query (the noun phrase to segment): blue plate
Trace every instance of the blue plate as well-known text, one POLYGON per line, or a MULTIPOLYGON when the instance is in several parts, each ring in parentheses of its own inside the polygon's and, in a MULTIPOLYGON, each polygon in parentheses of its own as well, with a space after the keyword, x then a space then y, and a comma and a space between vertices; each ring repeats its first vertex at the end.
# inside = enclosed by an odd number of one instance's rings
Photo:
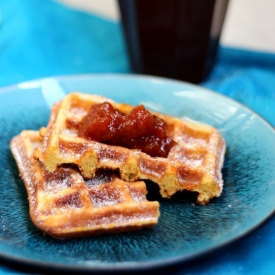
POLYGON ((1 126, 0 167, 1 180, 0 197, 0 258, 45 268, 79 271, 143 270, 167 265, 186 260, 210 251, 245 235, 273 214, 275 209, 275 131, 264 120, 248 109, 236 102, 221 95, 187 83, 158 78, 139 76, 107 75, 83 75, 77 76, 45 79, 23 83, 0 91, 0 122, 1 126), (78 239, 60 240, 44 235, 34 227, 29 217, 27 194, 18 174, 18 170, 9 148, 10 139, 25 129, 38 129, 48 123, 51 105, 68 93, 74 91, 104 95, 120 102, 125 102, 135 105, 142 103, 149 109, 179 117, 189 117, 213 125, 219 129, 227 142, 227 151, 223 170, 224 190, 221 196, 203 207, 194 203, 194 198, 179 195, 169 200, 161 200, 161 216, 158 225, 151 229, 133 232, 78 239))

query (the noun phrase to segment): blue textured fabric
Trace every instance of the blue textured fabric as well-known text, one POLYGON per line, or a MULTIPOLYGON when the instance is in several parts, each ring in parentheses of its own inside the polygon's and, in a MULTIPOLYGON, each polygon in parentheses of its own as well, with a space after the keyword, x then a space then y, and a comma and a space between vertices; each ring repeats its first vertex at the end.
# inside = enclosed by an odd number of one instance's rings
POLYGON ((221 93, 237 100, 250 108, 265 118, 270 123, 275 126, 275 54, 256 52, 237 49, 225 48, 220 48, 216 63, 212 72, 206 81, 201 84, 203 86, 221 93))
MULTIPOLYGON (((109 21, 96 16, 73 10, 48 0, 0 0, 0 87, 28 80, 49 76, 89 73, 130 73, 122 32, 120 24, 109 21)), ((275 127, 275 55, 229 48, 220 48, 216 63, 211 74, 201 85, 233 98, 247 106, 262 116, 275 127)), ((208 274, 275 274, 275 236, 274 232, 275 224, 274 215, 269 221, 246 237, 209 255, 167 270, 168 274, 208 274)), ((4 261, 0 260, 0 274, 20 274, 4 266, 4 261)))
POLYGON ((0 0, 0 86, 4 86, 36 78, 57 75, 84 73, 101 73, 105 72, 120 73, 125 73, 129 71, 127 58, 126 58, 120 25, 85 13, 75 11, 64 7, 54 2, 47 0, 30 0, 26 1, 16 0, 0 0))

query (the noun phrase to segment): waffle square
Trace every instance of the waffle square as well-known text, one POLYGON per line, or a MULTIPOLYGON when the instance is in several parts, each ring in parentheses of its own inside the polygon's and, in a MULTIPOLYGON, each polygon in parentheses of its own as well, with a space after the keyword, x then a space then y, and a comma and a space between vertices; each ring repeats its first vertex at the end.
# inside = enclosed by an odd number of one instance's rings
POLYGON ((59 167, 53 172, 47 171, 39 161, 33 158, 33 150, 42 146, 43 140, 36 131, 24 131, 11 140, 10 146, 18 166, 21 177, 27 189, 31 219, 36 226, 45 233, 57 238, 79 237, 135 230, 145 227, 151 227, 157 224, 159 215, 159 203, 155 201, 147 201, 146 196, 147 192, 145 183, 141 181, 130 183, 119 179, 113 172, 103 171, 98 171, 92 179, 86 180, 81 175, 76 167, 69 165, 59 167))
POLYGON ((101 96, 78 93, 71 93, 53 107, 48 127, 40 130, 41 135, 45 137, 42 148, 35 151, 34 156, 42 162, 49 171, 55 171, 59 165, 66 163, 76 164, 85 178, 92 178, 97 170, 103 168, 119 170, 121 178, 126 181, 133 182, 140 179, 153 181, 158 184, 162 197, 168 198, 178 191, 185 190, 198 192, 197 202, 203 205, 213 198, 220 196, 223 188, 221 169, 223 165, 225 149, 225 142, 218 130, 211 126, 185 119, 181 119, 166 115, 151 112, 164 120, 168 126, 168 136, 176 142, 166 158, 152 157, 138 150, 133 150, 118 146, 113 146, 82 138, 78 136, 78 126, 80 122, 94 104, 109 102, 121 113, 128 114, 134 107, 127 104, 117 103, 107 98, 101 96))

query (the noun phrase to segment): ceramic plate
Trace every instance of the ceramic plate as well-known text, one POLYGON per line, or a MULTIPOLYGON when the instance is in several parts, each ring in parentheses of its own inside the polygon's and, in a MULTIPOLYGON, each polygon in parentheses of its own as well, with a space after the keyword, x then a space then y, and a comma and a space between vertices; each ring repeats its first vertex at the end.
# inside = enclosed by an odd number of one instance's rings
POLYGON ((139 76, 107 75, 84 75, 70 77, 45 79, 24 83, 4 89, 0 93, 0 137, 0 170, 1 178, 0 199, 0 258, 36 266, 78 271, 143 270, 149 268, 158 267, 190 259, 233 241, 249 232, 274 213, 275 205, 275 131, 263 120, 254 113, 238 103, 219 94, 186 83, 162 79, 139 76), (9 148, 10 139, 25 129, 37 129, 46 125, 49 118, 51 105, 72 91, 78 91, 103 95, 120 102, 125 102, 135 105, 142 103, 149 109, 179 117, 188 117, 217 127, 227 141, 227 151, 223 170, 224 190, 221 196, 203 207, 195 204, 194 197, 176 196, 172 199, 160 201, 161 216, 158 225, 151 229, 133 232, 78 239, 60 240, 44 235, 34 227, 29 217, 27 194, 18 174, 18 170, 9 148))

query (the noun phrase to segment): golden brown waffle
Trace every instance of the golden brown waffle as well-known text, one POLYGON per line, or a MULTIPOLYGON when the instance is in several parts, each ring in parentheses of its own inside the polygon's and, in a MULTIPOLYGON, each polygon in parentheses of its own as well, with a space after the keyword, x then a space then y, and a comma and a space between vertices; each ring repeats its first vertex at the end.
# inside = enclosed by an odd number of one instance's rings
POLYGON ((197 202, 201 204, 207 203, 211 198, 219 196, 222 192, 223 184, 221 169, 223 164, 225 148, 225 142, 218 130, 210 126, 192 121, 181 119, 166 115, 158 114, 153 113, 163 119, 168 125, 168 136, 176 142, 169 152, 167 158, 152 157, 140 151, 128 149, 123 147, 107 145, 102 143, 85 139, 78 136, 78 124, 88 112, 92 105, 106 101, 111 103, 117 110, 124 114, 129 113, 134 107, 126 104, 120 104, 100 96, 77 93, 73 93, 68 95, 59 103, 53 107, 49 123, 46 129, 41 129, 41 135, 45 136, 43 148, 35 152, 34 156, 42 161, 49 171, 54 171, 60 164, 71 163, 77 164, 85 178, 92 178, 98 168, 119 169, 121 178, 127 181, 135 181, 138 179, 148 179, 158 184, 162 197, 170 197, 178 191, 183 190, 198 192, 197 202))
POLYGON ((16 161, 28 194, 30 210, 30 215, 33 222, 37 227, 46 233, 58 238, 87 236, 96 235, 103 233, 111 233, 134 230, 140 229, 144 227, 150 227, 157 224, 159 215, 159 203, 146 201, 146 195, 147 192, 145 183, 141 181, 130 183, 120 180, 112 173, 105 171, 98 172, 94 178, 85 181, 78 170, 69 165, 59 168, 53 173, 49 172, 43 168, 41 163, 33 158, 33 151, 34 147, 40 147, 42 143, 42 139, 36 131, 23 131, 21 134, 13 138, 11 142, 11 149, 16 161))

